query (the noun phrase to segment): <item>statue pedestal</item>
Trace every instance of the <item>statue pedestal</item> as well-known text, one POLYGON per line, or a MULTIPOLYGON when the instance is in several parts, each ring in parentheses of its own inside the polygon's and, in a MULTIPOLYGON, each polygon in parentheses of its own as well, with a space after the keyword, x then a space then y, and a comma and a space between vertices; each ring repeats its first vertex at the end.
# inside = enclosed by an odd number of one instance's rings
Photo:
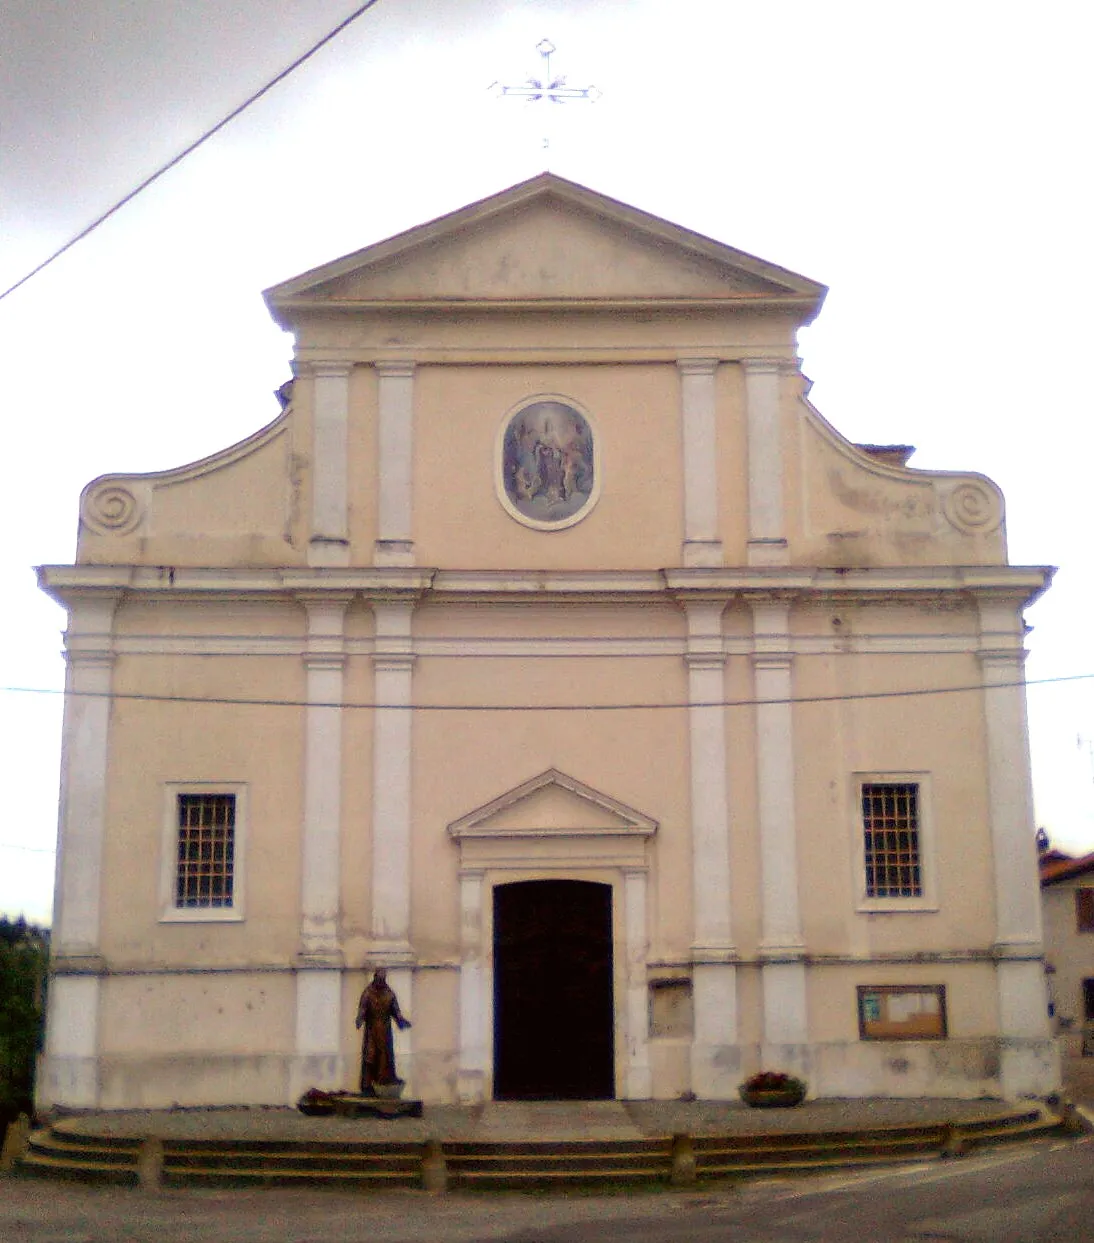
POLYGON ((422 1117, 422 1107, 421 1100, 402 1100, 396 1095, 387 1096, 365 1095, 343 1091, 327 1092, 313 1089, 303 1095, 297 1103, 297 1109, 309 1116, 333 1116, 350 1118, 377 1117, 388 1119, 400 1117, 422 1117))
POLYGON ((405 1100, 393 1097, 369 1096, 348 1093, 334 1097, 334 1116, 355 1118, 369 1116, 385 1118, 408 1117, 421 1117, 423 1108, 421 1100, 405 1100))

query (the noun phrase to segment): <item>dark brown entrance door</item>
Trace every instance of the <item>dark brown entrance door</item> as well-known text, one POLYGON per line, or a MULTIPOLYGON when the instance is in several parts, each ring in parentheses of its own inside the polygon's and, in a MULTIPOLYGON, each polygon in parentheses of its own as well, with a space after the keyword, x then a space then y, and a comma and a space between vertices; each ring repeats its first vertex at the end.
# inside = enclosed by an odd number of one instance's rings
POLYGON ((549 880, 505 884, 494 888, 494 1094, 497 1099, 605 1099, 614 1097, 614 1015, 612 977, 612 893, 610 885, 568 880, 549 880))

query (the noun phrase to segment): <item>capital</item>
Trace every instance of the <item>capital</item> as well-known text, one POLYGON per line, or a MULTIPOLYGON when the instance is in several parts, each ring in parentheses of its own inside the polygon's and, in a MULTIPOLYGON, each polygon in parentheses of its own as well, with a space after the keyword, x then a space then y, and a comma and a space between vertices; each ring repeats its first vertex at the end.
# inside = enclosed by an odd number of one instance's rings
POLYGON ((720 360, 716 358, 679 358, 676 364, 681 376, 691 375, 712 376, 718 367, 720 360))
POLYGON ((293 369, 295 374, 300 377, 305 376, 331 378, 347 377, 356 364, 353 360, 337 359, 319 359, 303 361, 298 359, 294 364, 293 369))
POLYGON ((413 376, 416 368, 416 363, 412 361, 400 360, 378 360, 373 363, 374 370, 383 378, 399 378, 408 379, 413 376))
POLYGON ((747 375, 791 373, 797 370, 797 359, 778 356, 751 356, 740 358, 739 363, 747 375))

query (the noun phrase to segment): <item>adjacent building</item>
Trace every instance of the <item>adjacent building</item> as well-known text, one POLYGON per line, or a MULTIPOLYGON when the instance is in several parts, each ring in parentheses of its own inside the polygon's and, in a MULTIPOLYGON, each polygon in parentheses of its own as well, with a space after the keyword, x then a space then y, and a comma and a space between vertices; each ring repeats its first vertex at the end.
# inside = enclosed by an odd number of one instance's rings
POLYGON ((369 970, 382 965, 414 1027, 397 1037, 406 1090, 430 1102, 517 1097, 728 1097, 758 1067, 799 1071, 818 1095, 1041 1094, 1059 1082, 1046 1004, 1023 687, 1023 610, 1049 583, 1049 569, 1008 565, 1001 493, 980 474, 910 470, 907 447, 851 445, 810 404, 795 341, 825 296, 819 284, 548 173, 268 290, 269 310, 297 343, 281 416, 245 442, 178 470, 97 478, 82 494, 76 565, 42 567, 41 586, 68 609, 67 688, 54 953, 41 1103, 88 1107, 290 1102, 307 1086, 353 1087, 360 1053, 352 1018, 369 970))
POLYGON ((1051 1004, 1062 1052, 1067 1055, 1094 1055, 1094 853, 1075 858, 1050 849, 1042 854, 1040 867, 1046 956, 1051 1004))

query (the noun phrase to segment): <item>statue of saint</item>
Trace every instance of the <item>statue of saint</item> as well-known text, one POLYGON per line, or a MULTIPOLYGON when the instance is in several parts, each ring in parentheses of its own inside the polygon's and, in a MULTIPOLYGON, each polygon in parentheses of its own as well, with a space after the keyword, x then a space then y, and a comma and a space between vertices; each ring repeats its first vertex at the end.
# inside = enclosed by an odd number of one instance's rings
POLYGON ((361 1080, 361 1095, 374 1095, 374 1086, 400 1084, 396 1072, 393 1042, 392 1022, 396 1023, 401 1030, 411 1027, 411 1023, 401 1013, 396 995, 387 984, 385 971, 379 968, 360 997, 355 1027, 363 1030, 363 1042, 361 1080))

